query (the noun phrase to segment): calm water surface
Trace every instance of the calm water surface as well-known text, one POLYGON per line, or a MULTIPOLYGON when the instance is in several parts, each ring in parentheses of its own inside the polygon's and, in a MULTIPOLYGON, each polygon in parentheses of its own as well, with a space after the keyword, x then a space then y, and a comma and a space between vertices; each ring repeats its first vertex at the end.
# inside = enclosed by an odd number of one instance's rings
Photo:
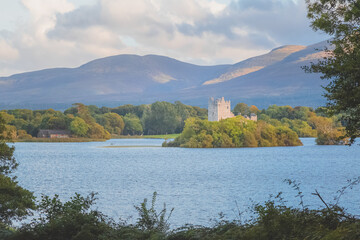
MULTIPOLYGON (((116 219, 120 218, 125 219, 132 215, 135 220, 137 215, 133 205, 138 205, 145 198, 151 198, 153 192, 158 191, 158 204, 161 208, 163 202, 175 209, 171 220, 172 226, 178 226, 189 223, 209 225, 209 219, 216 218, 221 211, 230 219, 236 219, 238 210, 243 211, 253 203, 260 203, 268 199, 270 194, 275 194, 282 191, 289 205, 298 206, 299 200, 295 198, 296 192, 283 182, 285 178, 299 181, 304 195, 305 204, 315 207, 321 206, 321 201, 310 194, 316 189, 322 194, 326 201, 331 202, 339 189, 346 184, 346 180, 360 176, 360 147, 356 145, 352 146, 317 146, 313 139, 301 139, 305 146, 297 147, 249 148, 231 149, 194 149, 147 147, 143 146, 161 146, 163 140, 155 139, 114 139, 106 142, 80 143, 16 143, 15 157, 20 164, 17 174, 20 185, 35 192, 36 196, 59 194, 62 199, 66 200, 75 193, 87 194, 92 191, 100 193, 96 207, 104 213, 116 219), (135 146, 141 147, 105 148, 103 146, 135 146)), ((360 214, 360 186, 357 186, 341 198, 341 204, 355 214, 360 214)))

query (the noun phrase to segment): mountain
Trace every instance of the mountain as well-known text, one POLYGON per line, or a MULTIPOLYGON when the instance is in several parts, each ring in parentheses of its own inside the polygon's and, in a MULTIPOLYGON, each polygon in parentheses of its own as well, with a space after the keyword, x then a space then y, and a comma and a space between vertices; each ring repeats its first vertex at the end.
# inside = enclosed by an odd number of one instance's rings
POLYGON ((144 56, 130 55, 118 55, 95 60, 76 68, 56 68, 18 74, 0 78, 0 108, 13 108, 17 107, 38 108, 45 108, 49 107, 58 108, 66 107, 76 102, 109 106, 115 106, 128 103, 136 104, 149 103, 156 101, 181 101, 188 104, 206 106, 208 97, 213 96, 223 96, 235 103, 240 102, 266 107, 271 104, 286 105, 294 105, 319 106, 324 104, 324 100, 321 96, 323 91, 321 87, 322 82, 318 74, 305 74, 301 67, 324 56, 323 52, 316 50, 325 47, 326 41, 310 46, 304 46, 290 45, 277 48, 266 54, 248 59, 232 65, 200 66, 179 61, 165 56, 149 55, 144 56))

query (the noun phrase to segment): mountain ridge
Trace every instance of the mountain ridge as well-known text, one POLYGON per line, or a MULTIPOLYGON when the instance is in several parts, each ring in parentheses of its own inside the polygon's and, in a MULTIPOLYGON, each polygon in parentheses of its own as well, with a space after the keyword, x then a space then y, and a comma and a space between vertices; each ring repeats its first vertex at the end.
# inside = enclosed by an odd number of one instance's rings
POLYGON ((321 58, 323 53, 314 49, 327 46, 325 41, 308 46, 294 45, 287 45, 276 48, 265 54, 257 56, 232 64, 204 66, 184 62, 165 56, 152 54, 141 56, 133 54, 123 54, 93 60, 75 68, 54 68, 16 74, 6 77, 0 77, 0 107, 4 108, 29 104, 33 106, 48 104, 70 104, 76 102, 90 103, 98 105, 105 104, 150 103, 154 101, 181 101, 188 104, 206 106, 208 97, 213 96, 224 96, 231 99, 233 103, 242 101, 265 107, 272 104, 287 105, 307 105, 316 107, 324 104, 325 100, 321 96, 322 91, 319 74, 305 74, 301 67, 317 59, 321 58))

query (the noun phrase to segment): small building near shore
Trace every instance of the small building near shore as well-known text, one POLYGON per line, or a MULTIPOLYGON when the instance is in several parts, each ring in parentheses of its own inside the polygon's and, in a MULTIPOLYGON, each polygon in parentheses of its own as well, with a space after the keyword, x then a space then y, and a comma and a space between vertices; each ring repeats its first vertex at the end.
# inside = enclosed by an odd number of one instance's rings
POLYGON ((251 113, 250 116, 244 115, 243 117, 246 119, 254 121, 257 121, 257 115, 255 113, 251 113))
POLYGON ((64 130, 48 130, 40 129, 37 135, 38 138, 69 138, 71 134, 70 135, 70 131, 64 130))

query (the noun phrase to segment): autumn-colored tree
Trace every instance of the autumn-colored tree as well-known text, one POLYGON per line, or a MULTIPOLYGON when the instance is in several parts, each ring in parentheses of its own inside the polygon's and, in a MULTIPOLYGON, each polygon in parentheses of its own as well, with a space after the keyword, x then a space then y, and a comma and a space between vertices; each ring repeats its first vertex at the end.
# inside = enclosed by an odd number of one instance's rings
POLYGON ((260 112, 260 111, 255 105, 251 105, 249 109, 250 113, 259 114, 260 112))
POLYGON ((99 124, 103 126, 109 133, 114 134, 120 135, 123 131, 125 126, 125 124, 122 117, 115 113, 111 113, 109 112, 99 116, 97 120, 99 124))
POLYGON ((318 137, 316 140, 317 144, 322 145, 334 145, 347 143, 347 138, 345 138, 345 132, 343 126, 342 128, 339 122, 337 126, 336 123, 333 119, 319 116, 312 116, 309 120, 310 125, 317 130, 317 133, 318 137))
POLYGON ((87 136, 94 139, 110 139, 111 137, 110 133, 103 128, 100 124, 96 123, 92 123, 89 127, 89 129, 87 133, 87 136))

